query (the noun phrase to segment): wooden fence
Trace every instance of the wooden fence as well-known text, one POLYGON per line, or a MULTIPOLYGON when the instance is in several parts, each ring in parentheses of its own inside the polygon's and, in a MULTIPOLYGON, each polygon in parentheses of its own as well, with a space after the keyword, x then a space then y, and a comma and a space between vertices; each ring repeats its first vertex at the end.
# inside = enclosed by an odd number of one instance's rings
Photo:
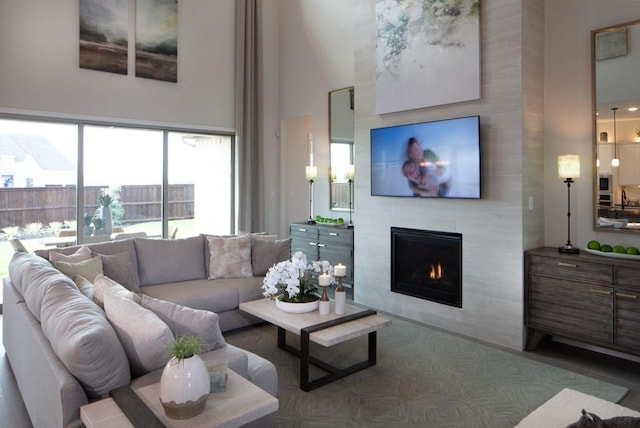
MULTIPOLYGON (((71 186, 57 187, 14 188, 0 188, 0 229, 7 227, 23 226, 30 223, 40 222, 45 226, 51 222, 73 221, 76 216, 76 186, 71 186)), ((161 219, 162 197, 162 187, 158 185, 128 185, 120 187, 120 202, 124 210, 124 214, 121 220, 122 224, 130 224, 145 221, 156 221, 161 219)), ((177 184, 169 186, 169 220, 181 219, 194 217, 194 184, 177 184)), ((85 188, 85 212, 93 214, 97 207, 97 199, 101 190, 108 186, 90 186, 85 188)))

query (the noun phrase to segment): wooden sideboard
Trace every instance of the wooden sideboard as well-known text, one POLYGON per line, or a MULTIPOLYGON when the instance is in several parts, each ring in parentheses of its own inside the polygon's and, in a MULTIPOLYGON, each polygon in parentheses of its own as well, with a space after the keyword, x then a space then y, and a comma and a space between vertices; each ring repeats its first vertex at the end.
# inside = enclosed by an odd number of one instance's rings
POLYGON ((640 355, 640 261, 599 256, 582 251, 576 255, 559 253, 557 248, 541 248, 525 252, 525 324, 528 330, 526 349, 533 350, 545 335, 555 335, 633 355, 640 355))
POLYGON ((289 226, 289 232, 292 239, 291 246, 291 252, 302 251, 307 257, 308 261, 327 260, 332 266, 341 263, 347 266, 347 274, 342 283, 348 287, 353 287, 354 269, 354 229, 345 228, 344 226, 328 226, 316 224, 309 225, 305 223, 291 223, 289 226))

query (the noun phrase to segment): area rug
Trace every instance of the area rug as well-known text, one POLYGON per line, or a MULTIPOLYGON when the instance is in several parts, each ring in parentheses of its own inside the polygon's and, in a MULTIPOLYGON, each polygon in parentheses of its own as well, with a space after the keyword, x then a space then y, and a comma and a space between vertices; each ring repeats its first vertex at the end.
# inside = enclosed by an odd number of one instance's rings
POLYGON ((605 419, 617 416, 631 416, 640 417, 640 413, 614 403, 600 399, 584 393, 566 388, 534 411, 522 420, 515 428, 545 428, 564 427, 580 419, 582 408, 591 413, 598 415, 601 419, 605 419))
MULTIPOLYGON (((388 428, 419 427, 512 428, 530 413, 566 387, 612 402, 620 401, 627 392, 625 388, 523 357, 511 352, 392 317, 392 325, 378 332, 377 344, 378 354, 377 365, 309 392, 299 389, 299 359, 276 347, 276 327, 267 324, 236 332, 224 333, 227 342, 260 355, 276 365, 279 379, 279 410, 275 416, 276 427, 355 427, 388 428)), ((346 365, 366 358, 366 338, 362 337, 331 348, 312 346, 312 353, 337 365, 346 365)), ((295 337, 289 335, 286 340, 296 346, 295 337)))

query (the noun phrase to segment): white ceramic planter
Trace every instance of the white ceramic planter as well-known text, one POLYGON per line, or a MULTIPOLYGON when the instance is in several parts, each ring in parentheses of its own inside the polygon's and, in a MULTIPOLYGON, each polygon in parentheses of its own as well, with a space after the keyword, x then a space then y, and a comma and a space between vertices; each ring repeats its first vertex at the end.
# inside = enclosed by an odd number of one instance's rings
POLYGON ((207 399, 210 392, 210 378, 206 365, 197 354, 189 358, 181 360, 173 358, 166 364, 162 373, 160 383, 160 400, 167 416, 176 419, 185 419, 195 416, 203 411, 207 399))
POLYGON ((305 313, 314 311, 318 309, 319 300, 311 302, 303 303, 297 303, 283 302, 278 298, 276 298, 276 306, 281 310, 285 312, 292 313, 305 313))

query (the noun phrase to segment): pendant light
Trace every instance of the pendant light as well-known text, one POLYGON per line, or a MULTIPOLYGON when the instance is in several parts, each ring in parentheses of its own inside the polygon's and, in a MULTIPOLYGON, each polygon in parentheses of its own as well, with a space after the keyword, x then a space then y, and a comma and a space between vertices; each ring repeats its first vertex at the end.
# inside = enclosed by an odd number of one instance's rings
POLYGON ((611 162, 612 167, 618 167, 620 163, 620 162, 617 155, 617 146, 616 125, 616 113, 617 107, 610 108, 613 112, 613 124, 614 130, 613 128, 614 136, 614 156, 611 162))

